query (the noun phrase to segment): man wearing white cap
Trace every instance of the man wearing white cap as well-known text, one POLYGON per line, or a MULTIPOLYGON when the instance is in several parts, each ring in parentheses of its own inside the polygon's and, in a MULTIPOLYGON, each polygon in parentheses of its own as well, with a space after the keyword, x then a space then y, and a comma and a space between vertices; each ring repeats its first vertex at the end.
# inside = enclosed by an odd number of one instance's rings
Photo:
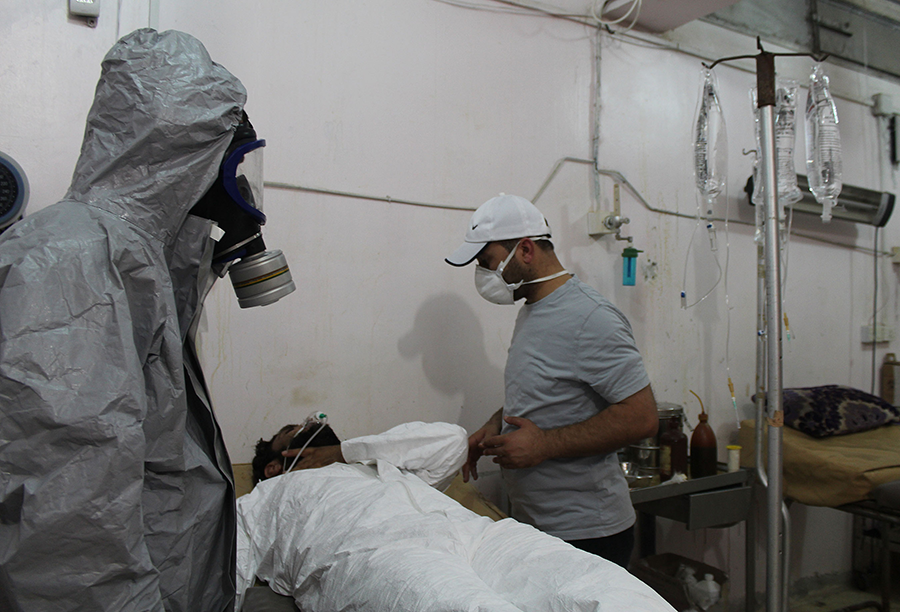
POLYGON ((561 266, 553 248, 549 224, 533 204, 518 196, 501 194, 485 202, 472 216, 463 244, 445 260, 453 266, 464 266, 476 260, 475 283, 480 296, 496 304, 511 304, 524 297, 525 304, 519 311, 505 369, 505 403, 480 430, 469 436, 469 457, 463 468, 464 479, 477 478, 477 461, 483 455, 491 455, 501 467, 513 517, 626 567, 633 547, 635 515, 615 451, 657 433, 658 422, 655 400, 628 321, 616 307, 561 266))

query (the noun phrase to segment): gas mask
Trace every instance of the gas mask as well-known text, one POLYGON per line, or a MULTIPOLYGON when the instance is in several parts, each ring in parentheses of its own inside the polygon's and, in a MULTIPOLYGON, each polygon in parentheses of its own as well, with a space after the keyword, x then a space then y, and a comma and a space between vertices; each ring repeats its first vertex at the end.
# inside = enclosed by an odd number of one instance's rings
POLYGON ((262 237, 261 227, 267 221, 262 209, 263 193, 263 150, 266 141, 258 139, 251 123, 244 112, 242 120, 224 157, 216 181, 192 209, 191 213, 214 221, 221 231, 213 252, 212 269, 219 276, 229 275, 241 308, 268 305, 293 292, 296 288, 283 253, 279 250, 268 251, 262 237))

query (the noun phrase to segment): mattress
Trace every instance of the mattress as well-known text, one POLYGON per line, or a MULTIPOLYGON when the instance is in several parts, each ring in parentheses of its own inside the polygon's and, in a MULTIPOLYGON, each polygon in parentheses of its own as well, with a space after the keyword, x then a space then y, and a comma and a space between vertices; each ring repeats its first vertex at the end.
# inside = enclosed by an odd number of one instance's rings
MULTIPOLYGON (((783 427, 783 470, 784 496, 807 505, 833 507, 867 499, 876 486, 889 482, 900 480, 900 425, 888 425, 870 431, 822 438, 814 438, 788 427, 783 427)), ((755 424, 753 420, 744 420, 741 425, 737 442, 741 445, 741 467, 755 467, 755 424)), ((763 453, 766 453, 767 434, 764 428, 763 453)))

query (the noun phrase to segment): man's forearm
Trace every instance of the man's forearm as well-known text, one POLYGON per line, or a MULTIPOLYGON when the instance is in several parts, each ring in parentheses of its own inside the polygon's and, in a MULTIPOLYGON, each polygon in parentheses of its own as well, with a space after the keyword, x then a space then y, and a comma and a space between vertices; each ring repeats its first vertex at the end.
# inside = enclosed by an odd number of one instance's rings
POLYGON ((657 433, 658 422, 655 401, 649 386, 619 403, 608 406, 604 411, 582 422, 558 428, 545 430, 544 453, 548 458, 565 457, 580 457, 605 454, 613 452, 657 433))

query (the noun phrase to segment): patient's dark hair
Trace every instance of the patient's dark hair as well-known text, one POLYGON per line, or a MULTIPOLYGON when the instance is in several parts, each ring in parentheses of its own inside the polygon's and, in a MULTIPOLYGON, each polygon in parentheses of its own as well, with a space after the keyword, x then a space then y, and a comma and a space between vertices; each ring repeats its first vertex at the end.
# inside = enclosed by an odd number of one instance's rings
MULTIPOLYGON (((265 479, 265 468, 273 459, 285 459, 280 451, 272 450, 272 444, 277 434, 268 440, 260 439, 255 445, 255 455, 252 461, 252 476, 254 485, 265 479)), ((318 447, 339 445, 341 441, 334 432, 330 425, 326 425, 312 440, 308 447, 318 447)), ((313 425, 306 431, 300 432, 288 445, 288 449, 302 448, 309 438, 319 430, 320 425, 313 425)), ((289 424, 286 428, 293 428, 289 424)))

